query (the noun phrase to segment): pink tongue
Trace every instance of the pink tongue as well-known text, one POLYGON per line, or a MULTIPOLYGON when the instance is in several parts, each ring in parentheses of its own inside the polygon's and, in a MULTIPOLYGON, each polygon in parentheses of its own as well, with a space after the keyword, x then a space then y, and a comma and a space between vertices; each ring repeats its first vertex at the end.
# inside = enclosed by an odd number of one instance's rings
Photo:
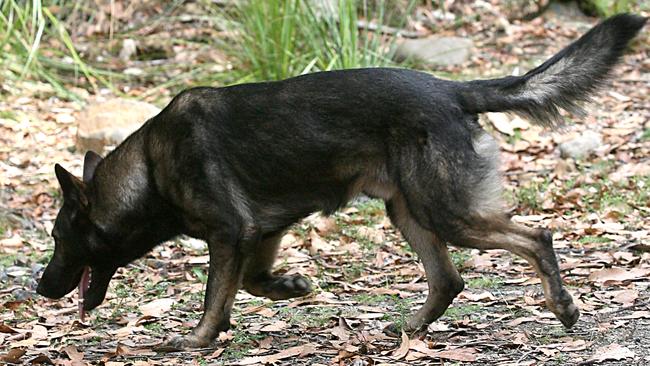
POLYGON ((78 287, 78 306, 80 317, 81 322, 83 323, 85 318, 84 301, 83 301, 85 294, 89 287, 90 275, 90 267, 86 266, 81 277, 78 287))

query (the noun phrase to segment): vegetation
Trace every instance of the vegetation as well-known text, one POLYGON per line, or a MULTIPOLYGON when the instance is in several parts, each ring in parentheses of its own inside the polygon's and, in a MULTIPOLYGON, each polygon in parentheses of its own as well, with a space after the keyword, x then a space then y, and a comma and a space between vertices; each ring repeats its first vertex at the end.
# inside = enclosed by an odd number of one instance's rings
MULTIPOLYGON (((225 83, 258 80, 275 80, 315 71, 348 68, 390 65, 395 37, 382 36, 382 23, 389 20, 384 1, 350 0, 339 0, 338 6, 314 7, 302 0, 281 0, 277 1, 246 1, 233 3, 233 7, 218 7, 213 4, 201 3, 210 17, 211 24, 225 25, 235 35, 232 44, 223 45, 216 40, 199 40, 212 46, 225 49, 236 65, 235 72, 219 82, 225 83), (358 30, 358 22, 362 19, 371 20, 374 27, 372 32, 366 28, 358 30)), ((88 10, 82 2, 69 0, 34 0, 28 1, 8 0, 0 3, 0 46, 3 51, 0 57, 3 78, 14 81, 28 79, 43 81, 52 86, 56 94, 67 99, 79 99, 68 85, 79 85, 97 91, 101 87, 120 93, 113 82, 126 79, 125 74, 112 71, 110 66, 83 57, 68 30, 80 17, 93 22, 92 9, 88 10)), ((196 83, 211 79, 209 69, 199 68, 178 75, 164 83, 164 87, 185 86, 188 77, 194 79, 196 83)), ((110 33, 108 38, 136 35, 110 33)), ((411 1, 407 11, 416 3, 411 1)), ((406 18, 402 17, 402 26, 406 18)))
POLYGON ((3 52, 0 58, 3 79, 14 80, 29 77, 49 83, 59 95, 70 98, 76 98, 75 94, 70 91, 66 84, 74 84, 79 76, 83 76, 90 86, 95 90, 100 86, 116 89, 105 77, 111 73, 94 68, 81 58, 76 50, 71 38, 64 25, 63 21, 53 14, 51 8, 61 9, 79 5, 71 2, 51 0, 34 0, 28 1, 7 0, 0 2, 0 48, 3 52))
MULTIPOLYGON (((281 0, 268 2, 246 1, 237 6, 231 22, 240 33, 235 45, 230 49, 233 56, 241 63, 240 68, 244 80, 276 80, 315 71, 376 66, 384 66, 392 64, 391 57, 394 51, 394 37, 388 38, 382 36, 382 26, 387 17, 384 1, 380 1, 370 8, 367 0, 339 0, 336 7, 326 5, 310 6, 307 2, 296 0, 281 0), (360 15, 365 19, 373 19, 378 27, 372 33, 368 29, 358 30, 360 15)), ((409 9, 413 6, 414 1, 410 1, 409 9)))

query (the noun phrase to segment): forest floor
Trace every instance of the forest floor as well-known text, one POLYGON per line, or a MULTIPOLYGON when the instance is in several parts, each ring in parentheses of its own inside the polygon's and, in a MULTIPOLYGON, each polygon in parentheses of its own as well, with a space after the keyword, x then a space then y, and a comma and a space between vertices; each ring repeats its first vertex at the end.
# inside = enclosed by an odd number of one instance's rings
MULTIPOLYGON (((361 197, 330 218, 314 215, 293 227, 284 237, 276 268, 278 272, 309 275, 316 291, 306 298, 275 302, 239 292, 234 308, 233 329, 220 335, 213 348, 189 352, 158 353, 155 347, 172 334, 186 334, 200 318, 208 257, 204 243, 184 237, 161 245, 145 257, 119 270, 113 279, 106 300, 81 323, 77 311, 76 291, 58 301, 46 300, 33 291, 52 252, 53 242, 49 236, 61 199, 53 167, 58 162, 80 176, 82 155, 75 151, 76 115, 84 104, 56 99, 43 84, 25 82, 20 90, 1 96, 0 130, 0 361, 8 363, 74 365, 268 364, 285 365, 425 365, 434 364, 539 365, 650 365, 650 80, 650 38, 647 29, 615 70, 613 79, 589 107, 588 118, 567 117, 569 124, 560 132, 541 130, 519 119, 503 124, 486 119, 483 124, 500 143, 507 198, 513 209, 514 219, 532 226, 550 228, 566 285, 583 315, 574 327, 567 331, 545 307, 539 279, 525 261, 506 252, 450 249, 467 286, 442 317, 432 324, 426 334, 415 338, 385 336, 381 330, 391 322, 401 323, 424 302, 427 292, 426 279, 420 262, 384 214, 383 202, 361 197), (560 157, 559 143, 583 135, 587 130, 600 133, 603 142, 590 155, 578 160, 560 157)), ((545 16, 529 22, 511 25, 507 32, 482 31, 478 23, 459 28, 454 33, 471 36, 477 48, 468 64, 436 72, 443 77, 465 79, 511 74, 518 67, 523 72, 556 52, 588 29, 590 23, 564 22, 545 16)), ((171 97, 163 95, 157 103, 163 103, 171 97)), ((132 87, 135 96, 144 88, 132 87)))

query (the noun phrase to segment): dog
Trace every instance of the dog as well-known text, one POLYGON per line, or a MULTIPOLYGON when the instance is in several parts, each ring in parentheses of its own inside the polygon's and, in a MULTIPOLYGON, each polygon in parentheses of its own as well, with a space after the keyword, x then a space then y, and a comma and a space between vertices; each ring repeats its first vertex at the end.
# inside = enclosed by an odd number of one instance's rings
POLYGON ((281 237, 290 225, 315 211, 331 214, 359 193, 385 200, 388 215, 424 264, 429 289, 425 304, 402 327, 407 332, 420 330, 442 315, 465 284, 450 259, 446 244, 467 248, 505 249, 528 260, 540 277, 548 309, 568 328, 577 322, 580 312, 563 286, 549 230, 530 228, 511 222, 501 202, 496 143, 478 124, 478 113, 512 111, 539 125, 554 127, 562 124, 561 108, 575 114, 604 81, 631 39, 641 30, 647 18, 624 13, 607 19, 547 61, 522 76, 464 82, 441 80, 425 73, 395 68, 370 68, 313 73, 281 81, 246 84, 218 88, 200 87, 181 92, 161 111, 104 158, 90 151, 85 155, 82 180, 55 164, 55 172, 64 197, 52 233, 55 243, 54 253, 38 284, 37 293, 49 298, 60 298, 90 279, 89 287, 82 285, 84 310, 90 310, 101 304, 114 271, 148 253, 153 247, 182 233, 208 242, 210 262, 202 319, 189 334, 169 339, 166 344, 178 349, 205 347, 230 325, 230 315, 236 293, 241 287, 252 294, 276 300, 304 296, 311 292, 311 281, 299 275, 281 276, 271 273, 281 237))

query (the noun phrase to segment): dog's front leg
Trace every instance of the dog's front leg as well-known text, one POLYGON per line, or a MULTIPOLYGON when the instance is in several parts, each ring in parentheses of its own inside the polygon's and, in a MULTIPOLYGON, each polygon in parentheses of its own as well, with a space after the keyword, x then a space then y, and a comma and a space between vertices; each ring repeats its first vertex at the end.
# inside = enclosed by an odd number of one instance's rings
POLYGON ((230 315, 235 296, 241 285, 243 268, 245 259, 240 250, 241 242, 230 240, 225 240, 218 235, 212 235, 208 241, 210 260, 208 279, 204 303, 204 313, 199 323, 188 335, 176 337, 167 342, 166 347, 181 350, 185 349, 206 347, 218 336, 219 332, 228 330, 230 326, 230 315))

